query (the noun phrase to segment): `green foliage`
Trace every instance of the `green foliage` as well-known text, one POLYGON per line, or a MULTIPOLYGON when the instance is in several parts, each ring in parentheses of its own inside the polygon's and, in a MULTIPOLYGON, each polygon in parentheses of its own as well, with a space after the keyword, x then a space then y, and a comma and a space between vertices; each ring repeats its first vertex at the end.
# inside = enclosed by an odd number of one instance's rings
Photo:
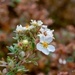
POLYGON ((17 44, 14 43, 13 46, 9 46, 11 47, 7 46, 7 47, 10 52, 14 54, 18 52, 19 50, 19 46, 18 48, 17 44))
POLYGON ((33 64, 37 66, 38 66, 38 63, 36 61, 32 61, 33 64))
POLYGON ((22 66, 17 66, 16 69, 17 72, 27 72, 28 70, 24 68, 26 67, 22 66))
POLYGON ((69 62, 74 62, 74 59, 72 57, 68 57, 66 61, 69 62))
POLYGON ((17 6, 15 5, 18 4, 20 1, 21 0, 11 0, 10 6, 13 7, 17 6), (16 4, 15 4, 15 3, 16 3, 16 4))
POLYGON ((19 0, 14 0, 14 2, 19 3, 21 1, 19 0))
POLYGON ((6 75, 17 75, 13 72, 9 71, 6 75))
POLYGON ((33 50, 36 46, 33 40, 32 41, 32 48, 33 50))

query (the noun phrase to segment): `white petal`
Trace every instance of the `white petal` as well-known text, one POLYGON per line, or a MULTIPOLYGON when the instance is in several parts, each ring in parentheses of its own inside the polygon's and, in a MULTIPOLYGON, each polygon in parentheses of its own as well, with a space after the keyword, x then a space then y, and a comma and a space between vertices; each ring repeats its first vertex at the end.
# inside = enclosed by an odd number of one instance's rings
POLYGON ((26 30, 26 27, 23 27, 23 30, 26 30))
POLYGON ((44 35, 42 34, 37 35, 40 37, 40 41, 41 43, 44 42, 44 35))
POLYGON ((30 26, 30 30, 31 29, 35 28, 35 26, 30 26))
POLYGON ((54 39, 49 36, 45 36, 44 34, 40 34, 38 35, 40 38, 40 42, 42 43, 43 42, 47 42, 48 44, 52 42, 53 40, 54 39))
POLYGON ((47 48, 43 48, 42 52, 47 55, 49 54, 49 50, 48 52, 47 48))
POLYGON ((42 44, 38 43, 36 46, 39 51, 42 51, 43 49, 42 44))
POLYGON ((18 30, 22 31, 23 29, 22 25, 17 26, 19 25, 17 25, 16 31, 20 31, 18 30))
POLYGON ((44 23, 40 20, 38 22, 39 27, 40 26, 44 23))
POLYGON ((49 36, 45 36, 41 38, 44 38, 44 41, 48 43, 48 44, 52 42, 53 40, 54 39, 49 36))
POLYGON ((53 31, 55 30, 51 30, 49 28, 46 32, 48 36, 49 34, 52 38, 53 36, 53 31))
POLYGON ((42 27, 40 30, 43 34, 45 31, 42 27))
POLYGON ((47 55, 49 54, 49 51, 45 48, 41 45, 43 44, 38 43, 36 47, 37 47, 38 50, 47 55))
POLYGON ((51 52, 54 52, 55 51, 55 47, 52 45, 48 45, 47 49, 51 52))
POLYGON ((43 30, 44 29, 47 29, 47 25, 42 25, 43 30))

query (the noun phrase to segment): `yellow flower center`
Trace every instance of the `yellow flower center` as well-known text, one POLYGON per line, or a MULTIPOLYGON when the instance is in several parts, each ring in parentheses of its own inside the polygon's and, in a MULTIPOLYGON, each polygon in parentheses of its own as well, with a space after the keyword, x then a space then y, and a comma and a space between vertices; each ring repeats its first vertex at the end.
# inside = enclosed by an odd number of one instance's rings
POLYGON ((29 28, 29 25, 26 25, 26 28, 29 28))
POLYGON ((48 47, 48 43, 46 42, 44 42, 42 43, 43 47, 47 48, 48 47))

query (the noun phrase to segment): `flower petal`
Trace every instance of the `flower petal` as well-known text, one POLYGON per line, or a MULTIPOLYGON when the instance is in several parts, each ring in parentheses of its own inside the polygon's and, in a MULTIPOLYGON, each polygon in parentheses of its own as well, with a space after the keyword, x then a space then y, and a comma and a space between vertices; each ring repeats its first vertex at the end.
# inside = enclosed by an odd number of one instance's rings
POLYGON ((46 31, 44 30, 46 29, 42 28, 40 29, 41 33, 44 33, 46 31))
POLYGON ((47 29, 49 30, 46 31, 47 35, 48 35, 53 38, 53 34, 54 30, 47 29))
POLYGON ((43 23, 41 20, 38 20, 38 24, 40 27, 43 23))
POLYGON ((43 48, 42 52, 47 55, 49 54, 49 52, 47 48, 43 48))
POLYGON ((22 25, 17 25, 16 31, 22 31, 23 29, 22 25))
POLYGON ((43 49, 42 44, 38 43, 36 46, 36 48, 40 51, 44 50, 43 49))
POLYGON ((38 43, 37 45, 37 49, 43 53, 47 55, 49 54, 49 50, 48 52, 47 48, 45 48, 41 45, 43 44, 38 43))
POLYGON ((41 43, 44 42, 44 35, 42 34, 37 35, 40 37, 40 41, 41 43))
POLYGON ((53 40, 54 39, 49 36, 45 36, 41 38, 45 39, 43 40, 49 44, 49 42, 50 44, 53 40))
POLYGON ((55 51, 55 47, 52 45, 48 45, 47 49, 49 50, 47 51, 54 52, 55 51))
POLYGON ((47 29, 47 25, 42 25, 42 29, 47 29))

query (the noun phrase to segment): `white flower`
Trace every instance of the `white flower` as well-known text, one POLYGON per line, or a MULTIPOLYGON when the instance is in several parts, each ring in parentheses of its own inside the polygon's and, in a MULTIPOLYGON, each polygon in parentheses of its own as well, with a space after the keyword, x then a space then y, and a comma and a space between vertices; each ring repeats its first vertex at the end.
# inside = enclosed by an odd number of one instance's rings
POLYGON ((41 20, 38 20, 37 22, 40 27, 43 23, 41 20))
POLYGON ((47 55, 50 53, 48 52, 54 52, 55 51, 55 47, 52 45, 48 45, 52 42, 52 38, 43 36, 40 36, 40 42, 36 44, 38 45, 36 46, 38 50, 42 52, 47 55))
POLYGON ((22 29, 25 30, 30 30, 34 28, 34 26, 31 26, 27 25, 22 29))
POLYGON ((31 25, 36 26, 40 26, 44 23, 40 20, 36 21, 37 20, 31 20, 31 25))
POLYGON ((51 30, 46 27, 48 26, 43 25, 40 30, 41 34, 38 35, 50 36, 52 38, 54 38, 53 35, 54 30, 51 30))
POLYGON ((22 32, 23 30, 23 29, 22 25, 17 26, 19 25, 17 25, 16 32, 22 32))

